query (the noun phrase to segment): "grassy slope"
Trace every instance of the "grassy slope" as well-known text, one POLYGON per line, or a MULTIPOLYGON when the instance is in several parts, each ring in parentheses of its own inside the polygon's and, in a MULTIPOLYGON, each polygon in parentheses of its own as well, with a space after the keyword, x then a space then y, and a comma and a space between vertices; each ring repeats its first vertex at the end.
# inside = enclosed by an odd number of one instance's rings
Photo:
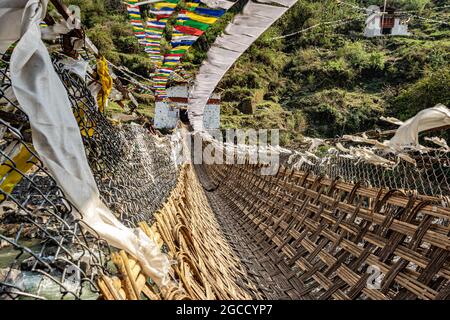
MULTIPOLYGON (((331 137, 345 133, 353 133, 386 125, 378 120, 382 114, 405 119, 415 114, 421 109, 433 106, 439 102, 449 105, 450 99, 450 49, 450 26, 412 18, 410 25, 411 37, 386 37, 366 40, 362 35, 364 26, 363 19, 335 28, 327 26, 314 29, 308 32, 279 40, 271 40, 274 36, 291 33, 325 21, 332 21, 350 17, 358 17, 357 12, 346 6, 339 6, 333 0, 303 1, 298 2, 278 23, 271 28, 242 56, 224 78, 219 87, 224 101, 222 122, 224 127, 278 127, 284 129, 283 143, 293 144, 301 134, 331 137), (243 114, 249 107, 250 101, 255 111, 250 115, 243 114)), ((406 10, 421 10, 418 14, 432 19, 449 21, 450 11, 433 10, 433 6, 445 5, 446 1, 404 0, 399 2, 397 7, 406 10)), ((366 7, 371 1, 352 1, 366 7)))
MULTIPOLYGON (((450 99, 450 26, 413 18, 410 23, 411 37, 386 37, 366 40, 362 35, 364 18, 339 27, 323 26, 302 34, 276 40, 270 38, 303 29, 324 21, 332 21, 351 17, 356 18, 359 14, 348 6, 339 6, 335 0, 299 0, 297 4, 271 28, 238 60, 219 85, 223 100, 222 115, 222 127, 279 128, 283 129, 282 143, 291 145, 303 134, 314 136, 333 136, 361 131, 385 125, 377 121, 381 114, 407 119, 418 111, 439 102, 449 105, 450 99)), ((137 43, 126 20, 126 14, 121 0, 69 0, 81 7, 88 34, 110 61, 125 65, 139 74, 146 75, 151 71, 151 64, 137 43)), ((194 46, 187 55, 185 61, 187 68, 195 71, 205 56, 209 46, 246 1, 241 1, 218 24, 213 26, 194 46)), ((418 14, 432 19, 449 21, 450 11, 437 11, 433 7, 449 4, 447 0, 392 0, 388 2, 405 10, 421 10, 418 14)), ((364 6, 378 1, 366 1, 346 0, 364 6)), ((150 108, 151 99, 143 99, 143 110, 150 108)))

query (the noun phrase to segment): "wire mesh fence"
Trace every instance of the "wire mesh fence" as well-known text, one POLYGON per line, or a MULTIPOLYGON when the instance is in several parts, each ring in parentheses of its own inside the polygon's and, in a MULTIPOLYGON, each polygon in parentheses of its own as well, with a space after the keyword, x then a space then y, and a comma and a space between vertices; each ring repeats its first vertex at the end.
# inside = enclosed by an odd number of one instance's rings
POLYGON ((40 299, 50 298, 54 299, 91 298, 98 296, 98 290, 94 281, 95 274, 106 269, 109 253, 109 247, 105 242, 86 232, 81 221, 75 219, 71 213, 74 209, 50 175, 33 149, 29 123, 26 116, 20 109, 12 93, 8 67, 8 57, 2 55, 0 73, 0 104, 1 108, 0 127, 1 182, 0 193, 0 298, 5 299, 35 298, 40 299))
POLYGON ((401 155, 394 153, 389 153, 365 147, 364 148, 385 161, 383 165, 374 163, 366 160, 362 157, 353 156, 334 148, 324 156, 319 157, 309 152, 301 151, 290 158, 285 157, 284 162, 287 166, 291 166, 303 171, 310 171, 316 175, 328 177, 332 179, 339 178, 350 183, 362 183, 368 186, 417 192, 418 194, 441 198, 450 205, 450 152, 443 148, 429 149, 425 152, 414 150, 404 150, 401 155))
MULTIPOLYGON (((87 232, 83 222, 74 218, 71 211, 75 210, 44 166, 32 146, 31 131, 27 116, 22 112, 13 95, 9 73, 8 55, 2 55, 0 65, 0 273, 0 299, 96 299, 100 295, 95 281, 97 274, 114 272, 109 262, 111 249, 106 242, 87 232)), ((88 87, 92 78, 88 75, 84 79, 65 68, 60 56, 55 54, 53 58, 55 69, 66 87, 74 114, 78 122, 91 169, 98 185, 103 201, 125 225, 136 228, 138 222, 144 221, 151 222, 153 213, 165 199, 176 182, 177 170, 172 157, 170 139, 150 135, 148 130, 139 125, 125 125, 115 126, 98 111, 97 104, 88 87)))
POLYGON ((56 54, 54 60, 55 69, 60 76, 67 90, 75 116, 79 124, 89 163, 104 201, 123 223, 130 227, 136 227, 139 221, 152 221, 152 213, 159 207, 175 184, 177 174, 169 138, 150 135, 149 131, 137 124, 130 124, 113 126, 109 120, 97 109, 96 102, 87 85, 92 79, 88 75, 86 79, 82 79, 77 75, 66 70, 56 54))

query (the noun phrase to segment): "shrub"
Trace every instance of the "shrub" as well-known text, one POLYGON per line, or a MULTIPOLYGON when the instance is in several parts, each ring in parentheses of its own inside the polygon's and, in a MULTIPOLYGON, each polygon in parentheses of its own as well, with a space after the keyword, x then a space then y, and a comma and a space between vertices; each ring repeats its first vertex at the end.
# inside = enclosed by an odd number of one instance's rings
POLYGON ((325 63, 325 69, 328 76, 332 78, 336 81, 347 82, 355 78, 356 75, 347 62, 344 58, 337 58, 339 59, 331 60, 325 63))
POLYGON ((102 25, 96 25, 96 26, 92 28, 87 31, 87 34, 94 44, 100 51, 103 55, 107 53, 107 51, 113 50, 115 49, 114 42, 112 38, 111 34, 106 26, 102 25))
POLYGON ((395 64, 396 72, 392 75, 400 80, 405 80, 408 82, 419 79, 425 75, 425 69, 436 70, 441 69, 449 64, 450 58, 450 48, 448 44, 442 43, 431 44, 427 43, 421 44, 417 43, 413 48, 405 47, 398 51, 395 64))
POLYGON ((239 102, 243 100, 244 98, 253 96, 252 95, 252 91, 248 89, 244 88, 234 87, 233 88, 225 90, 222 95, 221 99, 225 102, 232 102, 234 101, 239 102))
POLYGON ((122 52, 133 53, 137 53, 142 52, 142 49, 139 44, 136 40, 134 36, 120 36, 115 38, 115 43, 117 50, 121 51, 122 52))
POLYGON ((242 100, 238 106, 239 110, 244 114, 251 114, 255 113, 256 109, 256 106, 251 97, 247 97, 243 99, 242 100))
POLYGON ((350 92, 338 89, 324 90, 313 94, 298 98, 288 105, 295 110, 301 110, 307 119, 308 125, 306 132, 307 135, 333 137, 345 133, 349 134, 366 130, 374 126, 384 109, 377 96, 360 92, 350 92))
POLYGON ((135 97, 138 103, 147 105, 151 105, 154 103, 155 99, 153 95, 149 94, 142 94, 134 93, 134 97, 135 97))
MULTIPOLYGON (((423 9, 429 2, 430 4, 430 0, 391 0, 390 2, 389 0, 389 5, 393 7, 405 10, 414 10, 419 11, 423 9)), ((381 2, 383 1, 375 0, 370 0, 366 1, 367 5, 372 4, 378 5, 379 7, 381 2)))
POLYGON ((368 70, 383 70, 385 63, 385 58, 384 53, 380 52, 381 51, 367 52, 365 46, 360 42, 347 42, 345 45, 337 50, 337 57, 343 59, 348 63, 356 70, 360 72, 365 69, 368 70))
POLYGON ((257 74, 251 71, 246 72, 240 69, 234 69, 227 74, 221 82, 219 87, 225 88, 234 87, 234 86, 243 88, 256 89, 261 88, 262 84, 261 80, 257 74))
POLYGON ((142 55, 138 54, 127 54, 119 53, 119 58, 120 56, 121 63, 134 72, 141 75, 145 77, 148 77, 150 73, 154 71, 154 66, 150 59, 142 55))
POLYGON ((432 107, 439 103, 449 106, 450 104, 450 68, 448 67, 429 74, 424 78, 409 86, 402 90, 392 103, 393 105, 393 115, 403 120, 405 120, 413 116, 423 109, 432 107))

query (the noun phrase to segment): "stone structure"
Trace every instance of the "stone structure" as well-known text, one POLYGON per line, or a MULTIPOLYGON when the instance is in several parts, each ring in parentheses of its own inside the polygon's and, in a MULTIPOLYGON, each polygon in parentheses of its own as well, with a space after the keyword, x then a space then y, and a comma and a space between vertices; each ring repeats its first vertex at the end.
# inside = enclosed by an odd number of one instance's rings
MULTIPOLYGON (((183 121, 187 120, 187 111, 189 87, 185 86, 176 86, 168 89, 167 92, 170 102, 161 101, 157 101, 155 105, 155 114, 154 123, 155 127, 159 129, 166 128, 170 129, 175 127, 179 119, 183 121)), ((208 101, 208 103, 205 108, 203 121, 205 129, 218 129, 220 125, 220 96, 217 94, 213 94, 208 101)))
POLYGON ((400 14, 395 13, 395 10, 390 8, 386 8, 386 12, 382 12, 379 6, 372 5, 367 8, 367 12, 368 16, 366 20, 366 26, 363 34, 367 37, 373 37, 385 35, 400 36, 409 36, 408 27, 407 23, 400 14))

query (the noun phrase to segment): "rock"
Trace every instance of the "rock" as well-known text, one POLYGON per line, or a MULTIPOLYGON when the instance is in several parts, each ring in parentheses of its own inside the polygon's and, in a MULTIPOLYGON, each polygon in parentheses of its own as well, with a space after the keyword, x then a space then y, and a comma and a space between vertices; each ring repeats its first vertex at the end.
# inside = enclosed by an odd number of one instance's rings
POLYGON ((32 256, 28 258, 27 258, 22 261, 20 266, 22 270, 31 270, 33 266, 36 262, 36 259, 32 256))
POLYGON ((12 246, 8 241, 4 240, 0 240, 0 249, 5 248, 11 246, 12 246))
POLYGON ((13 237, 15 236, 20 227, 20 224, 5 224, 3 225, 2 226, 2 232, 4 236, 8 236, 13 237))
POLYGON ((16 269, 15 269, 3 268, 5 269, 0 269, 0 280, 4 282, 8 282, 13 283, 21 276, 21 271, 16 269))
POLYGON ((0 220, 1 220, 9 213, 13 211, 16 211, 18 207, 17 204, 11 201, 5 201, 0 204, 0 220))
POLYGON ((245 114, 254 114, 256 110, 256 105, 251 97, 246 97, 239 103, 238 107, 241 112, 245 114))

